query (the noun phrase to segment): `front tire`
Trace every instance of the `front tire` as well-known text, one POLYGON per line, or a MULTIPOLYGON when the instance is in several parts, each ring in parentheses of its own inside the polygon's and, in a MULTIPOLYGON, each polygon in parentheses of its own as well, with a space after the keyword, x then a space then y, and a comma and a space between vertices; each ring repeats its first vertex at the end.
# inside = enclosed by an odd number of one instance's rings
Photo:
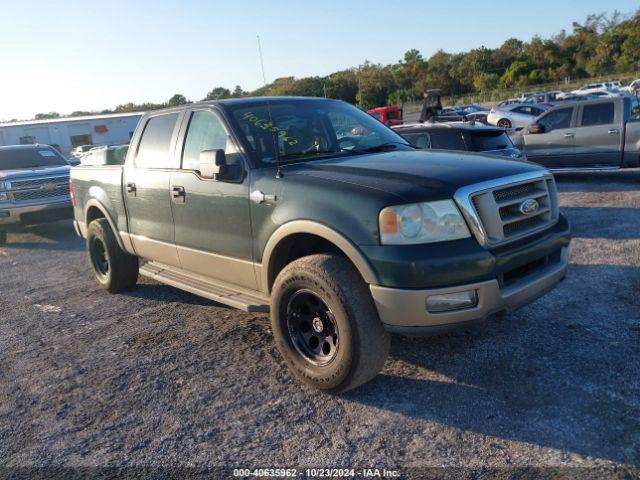
POLYGON ((346 392, 372 379, 383 367, 389 351, 390 338, 380 321, 368 288, 351 263, 342 256, 333 254, 318 254, 301 258, 292 262, 278 275, 273 288, 271 304, 271 323, 277 347, 289 369, 299 381, 314 388, 334 393, 346 392))
POLYGON ((88 226, 86 242, 89 262, 96 280, 100 286, 111 293, 115 293, 134 287, 137 281, 139 267, 138 258, 122 250, 118 244, 109 222, 105 218, 93 220, 88 226))

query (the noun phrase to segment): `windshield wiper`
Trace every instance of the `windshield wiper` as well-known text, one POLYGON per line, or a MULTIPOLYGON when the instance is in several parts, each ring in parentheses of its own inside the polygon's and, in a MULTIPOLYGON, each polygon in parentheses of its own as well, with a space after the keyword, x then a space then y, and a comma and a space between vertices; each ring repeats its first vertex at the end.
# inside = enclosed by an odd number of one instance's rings
POLYGON ((305 152, 299 152, 280 155, 279 159, 295 158, 299 158, 310 155, 323 154, 335 154, 339 153, 344 150, 310 150, 305 152))
POLYGON ((361 152, 374 152, 381 151, 384 149, 393 147, 394 149, 399 145, 409 147, 414 149, 417 148, 408 143, 400 142, 385 142, 385 143, 359 150, 361 152))

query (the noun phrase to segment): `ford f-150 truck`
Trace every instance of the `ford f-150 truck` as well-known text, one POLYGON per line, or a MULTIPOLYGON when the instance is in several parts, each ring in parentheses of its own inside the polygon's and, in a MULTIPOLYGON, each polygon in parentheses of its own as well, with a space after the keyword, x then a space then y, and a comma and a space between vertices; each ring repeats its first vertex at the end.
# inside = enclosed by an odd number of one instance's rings
POLYGON ((556 186, 552 175, 541 166, 460 152, 428 152, 417 150, 396 133, 357 108, 337 100, 281 97, 232 99, 188 105, 145 114, 136 128, 123 166, 80 166, 71 169, 76 231, 86 239, 89 263, 98 283, 111 293, 135 286, 139 274, 246 311, 270 312, 274 341, 291 371, 302 382, 325 391, 342 392, 368 381, 382 368, 389 350, 389 333, 422 334, 478 321, 494 313, 514 309, 542 295, 562 279, 566 272, 570 237, 568 222, 559 212, 556 186))
POLYGON ((629 96, 617 96, 559 105, 540 116, 534 122, 512 138, 517 148, 524 149, 529 160, 543 165, 553 170, 568 170, 635 167, 640 166, 640 107, 636 98, 629 96))
POLYGON ((73 218, 69 190, 69 163, 53 148, 46 145, 17 145, 0 147, 0 244, 7 242, 7 232, 18 229, 25 225, 37 224, 73 218))

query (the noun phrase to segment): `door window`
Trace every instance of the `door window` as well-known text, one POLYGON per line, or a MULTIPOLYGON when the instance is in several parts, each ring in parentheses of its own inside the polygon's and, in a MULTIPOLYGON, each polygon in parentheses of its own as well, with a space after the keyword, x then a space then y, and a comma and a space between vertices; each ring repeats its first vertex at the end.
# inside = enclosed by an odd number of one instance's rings
POLYGON ((592 105, 584 105, 581 125, 584 126, 606 125, 614 122, 614 105, 612 101, 607 103, 604 103, 592 105))
POLYGON ((178 116, 178 113, 154 116, 150 118, 146 125, 139 144, 135 162, 136 167, 143 168, 173 168, 173 161, 170 150, 171 141, 178 116))
POLYGON ((569 108, 564 108, 552 111, 538 120, 538 124, 544 126, 546 132, 558 129, 570 128, 573 111, 573 107, 569 108))
POLYGON ((200 153, 205 150, 223 150, 227 153, 230 153, 230 138, 224 126, 219 118, 213 112, 206 110, 194 111, 191 117, 184 145, 182 161, 182 168, 190 170, 198 170, 200 159, 200 153))

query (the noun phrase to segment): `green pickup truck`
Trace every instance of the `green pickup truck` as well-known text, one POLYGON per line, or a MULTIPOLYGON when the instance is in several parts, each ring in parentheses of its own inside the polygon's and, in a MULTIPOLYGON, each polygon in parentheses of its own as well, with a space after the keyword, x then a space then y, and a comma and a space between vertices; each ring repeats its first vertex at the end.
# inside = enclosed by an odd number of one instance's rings
POLYGON ((559 212, 556 185, 550 172, 534 164, 477 154, 417 150, 396 133, 357 108, 341 101, 311 98, 277 97, 232 99, 183 106, 144 114, 133 136, 124 165, 73 167, 71 187, 77 233, 86 239, 89 263, 98 283, 111 293, 134 287, 139 274, 248 312, 270 312, 275 343, 293 374, 305 384, 331 392, 344 392, 373 378, 383 366, 389 350, 389 333, 420 335, 467 324, 530 302, 554 287, 566 274, 570 236, 568 222, 559 212))

